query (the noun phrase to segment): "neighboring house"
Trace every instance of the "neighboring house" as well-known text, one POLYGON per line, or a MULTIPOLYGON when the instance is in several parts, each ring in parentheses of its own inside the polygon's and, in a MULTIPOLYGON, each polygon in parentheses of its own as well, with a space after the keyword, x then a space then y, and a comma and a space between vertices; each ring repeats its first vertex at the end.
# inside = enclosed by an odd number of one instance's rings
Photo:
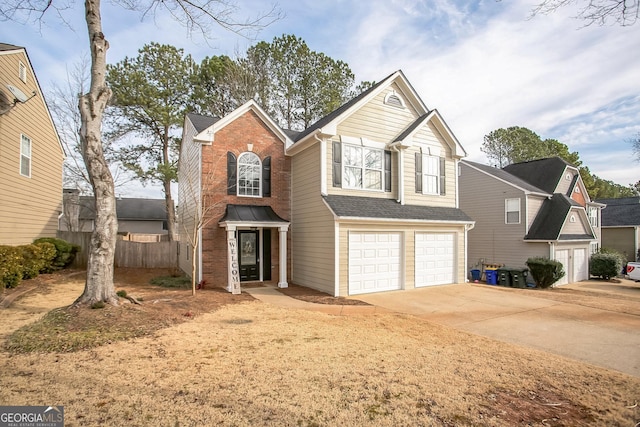
MULTIPOLYGON (((231 291, 235 264, 227 249, 237 247, 240 281, 273 281, 283 288, 290 282, 339 296, 462 282, 466 280, 466 251, 467 233, 474 223, 458 206, 458 163, 466 153, 437 110, 428 109, 401 71, 397 71, 303 131, 295 132, 281 130, 256 103, 251 101, 223 119, 189 115, 185 122, 179 173, 181 221, 185 224, 204 198, 206 215, 210 220, 199 233, 200 249, 196 254, 197 278, 226 286, 231 291), (189 207, 185 182, 196 184, 192 187, 201 189, 189 207), (258 252, 251 251, 254 242, 258 252)), ((189 250, 180 250, 181 268, 190 273, 189 250)), ((194 230, 193 222, 182 229, 194 230)))
POLYGON ((40 237, 56 237, 57 219, 61 209, 62 175, 64 152, 56 130, 25 48, 2 43, 0 43, 0 244, 16 245, 27 244, 40 237))
POLYGON ((640 255, 640 197, 627 197, 629 198, 609 199, 600 199, 596 201, 607 206, 602 213, 602 248, 615 249, 626 256, 627 261, 636 261, 640 255))
POLYGON ((476 226, 469 234, 468 250, 469 258, 468 269, 480 267, 484 264, 496 264, 514 268, 525 268, 528 257, 544 257, 561 261, 567 274, 557 284, 581 281, 589 278, 588 258, 598 250, 600 237, 600 210, 605 206, 590 200, 577 168, 558 157, 554 157, 509 165, 502 169, 467 161, 461 161, 460 196, 462 209, 474 218, 476 226))
MULTIPOLYGON (((118 234, 167 235, 167 217, 165 199, 121 198, 116 198, 116 212, 118 220, 118 234)), ((63 198, 63 213, 59 219, 59 231, 70 231, 89 232, 93 231, 95 218, 94 198, 89 196, 79 196, 78 190, 65 188, 63 198)))

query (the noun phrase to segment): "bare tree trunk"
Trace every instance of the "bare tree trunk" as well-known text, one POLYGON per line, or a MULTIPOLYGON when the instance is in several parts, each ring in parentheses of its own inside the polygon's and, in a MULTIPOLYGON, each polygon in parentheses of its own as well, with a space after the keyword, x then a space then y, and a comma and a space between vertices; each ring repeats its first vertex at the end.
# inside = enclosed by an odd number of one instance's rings
POLYGON ((166 179, 163 183, 164 190, 167 214, 167 222, 168 220, 167 228, 170 241, 174 241, 176 236, 175 232, 175 210, 171 192, 171 181, 166 179))
POLYGON ((91 51, 91 83, 89 92, 80 98, 79 105, 81 120, 80 136, 83 156, 95 196, 95 210, 96 216, 89 254, 87 269, 87 277, 83 294, 76 300, 75 304, 92 304, 99 301, 117 305, 118 301, 113 281, 115 248, 118 229, 114 182, 104 155, 101 139, 101 124, 104 110, 111 96, 111 90, 107 87, 105 79, 106 71, 106 53, 109 46, 102 32, 100 10, 100 0, 85 0, 85 11, 91 51))

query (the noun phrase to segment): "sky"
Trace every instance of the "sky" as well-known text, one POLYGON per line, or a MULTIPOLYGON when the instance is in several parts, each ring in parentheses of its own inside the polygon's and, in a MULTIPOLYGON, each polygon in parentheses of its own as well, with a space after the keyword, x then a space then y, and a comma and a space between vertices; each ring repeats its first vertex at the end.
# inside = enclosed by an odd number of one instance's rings
MULTIPOLYGON (((103 31, 110 44, 107 57, 110 64, 137 55, 138 50, 151 41, 176 46, 199 61, 207 56, 222 55, 236 57, 258 41, 270 41, 284 34, 292 34, 303 39, 311 49, 347 63, 355 75, 356 81, 379 81, 400 68, 428 108, 439 111, 468 154, 467 160, 490 163, 480 149, 484 136, 496 129, 517 126, 526 127, 542 137, 556 139, 579 153, 580 158, 593 174, 625 186, 640 180, 640 163, 634 159, 630 140, 640 134, 640 23, 626 27, 615 24, 585 26, 585 22, 575 19, 578 12, 574 4, 549 15, 530 16, 536 0, 428 0, 282 0, 274 4, 264 0, 239 0, 233 16, 240 22, 268 12, 275 4, 282 17, 255 33, 243 36, 215 26, 209 40, 189 32, 163 11, 152 17, 125 10, 109 2, 102 2, 103 31)), ((25 47, 46 97, 53 84, 65 85, 67 73, 89 51, 82 2, 77 1, 60 14, 47 12, 40 23, 0 21, 0 41, 25 47)), ((131 185, 118 189, 122 197, 163 197, 160 188, 131 185)))

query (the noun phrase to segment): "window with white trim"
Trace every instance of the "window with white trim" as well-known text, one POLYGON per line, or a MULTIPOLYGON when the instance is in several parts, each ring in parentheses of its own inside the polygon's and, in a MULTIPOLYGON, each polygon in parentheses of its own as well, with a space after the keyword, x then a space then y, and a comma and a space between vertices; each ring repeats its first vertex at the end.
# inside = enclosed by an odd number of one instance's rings
POLYGON ((31 177, 31 145, 32 147, 31 139, 24 135, 21 135, 20 156, 20 174, 26 177, 31 177))
POLYGON ((261 181, 262 167, 260 159, 257 155, 251 152, 247 152, 240 155, 238 159, 238 195, 246 196, 261 197, 261 181))
POLYGON ((384 158, 384 151, 380 149, 343 144, 343 180, 342 184, 344 188, 359 189, 383 190, 384 158))
POLYGON ((423 175, 423 194, 432 194, 436 195, 440 194, 440 157, 424 154, 423 155, 422 163, 423 175))
POLYGON ((598 253, 599 253, 599 246, 598 242, 591 242, 590 245, 590 254, 592 255, 598 253))
POLYGON ((598 209, 594 207, 589 207, 588 214, 589 212, 589 220, 592 227, 598 227, 598 209))
POLYGON ((505 224, 520 224, 520 198, 512 198, 510 199, 505 199, 505 224))

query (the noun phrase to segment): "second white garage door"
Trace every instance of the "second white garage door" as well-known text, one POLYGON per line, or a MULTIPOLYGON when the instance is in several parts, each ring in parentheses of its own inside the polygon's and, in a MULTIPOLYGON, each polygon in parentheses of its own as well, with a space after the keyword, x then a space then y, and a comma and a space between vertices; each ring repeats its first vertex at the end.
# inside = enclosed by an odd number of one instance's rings
POLYGON ((349 294, 351 295, 401 289, 400 275, 401 243, 400 233, 351 232, 349 232, 349 294))
POLYGON ((415 238, 415 286, 418 287, 447 284, 455 283, 455 237, 454 233, 416 233, 415 238))

